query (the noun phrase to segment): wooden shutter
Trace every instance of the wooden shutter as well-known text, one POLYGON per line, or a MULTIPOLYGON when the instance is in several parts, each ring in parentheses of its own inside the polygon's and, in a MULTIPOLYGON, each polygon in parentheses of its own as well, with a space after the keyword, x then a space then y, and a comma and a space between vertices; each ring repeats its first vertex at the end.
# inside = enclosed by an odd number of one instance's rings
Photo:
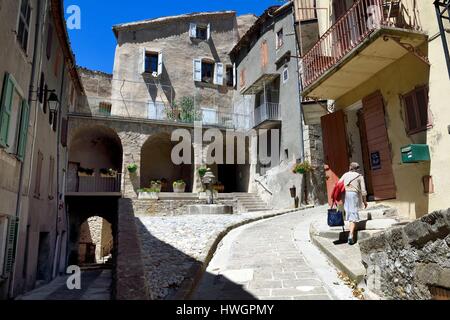
POLYGON ((158 68, 157 73, 158 71, 158 76, 162 75, 163 69, 163 54, 161 50, 158 54, 158 68))
POLYGON ((266 40, 262 41, 260 50, 261 58, 261 67, 263 68, 267 66, 268 62, 268 44, 266 40))
POLYGON ((405 116, 405 123, 407 132, 409 135, 417 133, 425 130, 428 128, 432 127, 432 117, 429 109, 428 102, 428 90, 427 86, 422 86, 415 89, 403 96, 403 101, 405 116))
POLYGON ((385 118, 384 103, 381 93, 377 91, 363 99, 363 117, 365 124, 368 148, 371 161, 371 169, 372 183, 375 200, 387 200, 396 198, 396 188, 392 166, 391 153, 385 118))
POLYGON ((211 24, 208 24, 207 27, 207 40, 210 40, 211 36, 211 24))
POLYGON ((223 85, 224 77, 224 65, 221 63, 216 63, 215 70, 214 84, 221 85, 223 85))
POLYGON ((144 74, 146 71, 146 50, 145 48, 141 48, 141 53, 140 51, 141 59, 141 63, 139 65, 139 70, 141 74, 144 74))
POLYGON ((29 106, 25 98, 22 102, 21 113, 20 126, 18 136, 18 144, 17 155, 19 160, 24 161, 26 151, 26 147, 28 135, 29 122, 30 110, 29 106))
POLYGON ((349 165, 348 144, 347 139, 345 119, 344 111, 340 110, 338 111, 321 117, 321 122, 323 142, 324 152, 324 164, 325 168, 327 192, 330 205, 332 204, 331 196, 334 186, 343 174, 348 171, 349 165))
POLYGON ((48 59, 52 58, 51 57, 52 48, 53 36, 53 27, 50 23, 48 26, 47 41, 46 54, 48 59))
POLYGON ((38 152, 36 170, 35 183, 34 196, 38 198, 40 197, 40 186, 42 170, 43 159, 43 155, 39 150, 38 152))
POLYGON ((197 32, 197 25, 194 23, 190 23, 189 32, 190 39, 191 38, 196 38, 197 32))
POLYGON ((194 59, 193 62, 193 77, 194 81, 196 81, 200 82, 202 77, 202 63, 201 59, 194 59))
POLYGON ((3 274, 8 275, 12 271, 14 263, 15 257, 15 250, 18 228, 18 219, 14 217, 8 216, 8 228, 6 241, 5 260, 3 268, 3 274))
POLYGON ((63 147, 67 147, 67 143, 68 127, 68 122, 67 118, 62 118, 61 129, 61 144, 63 147))
POLYGON ((0 109, 0 145, 4 147, 9 147, 8 142, 10 123, 11 119, 12 107, 12 99, 14 91, 14 82, 10 74, 7 73, 4 80, 0 109))

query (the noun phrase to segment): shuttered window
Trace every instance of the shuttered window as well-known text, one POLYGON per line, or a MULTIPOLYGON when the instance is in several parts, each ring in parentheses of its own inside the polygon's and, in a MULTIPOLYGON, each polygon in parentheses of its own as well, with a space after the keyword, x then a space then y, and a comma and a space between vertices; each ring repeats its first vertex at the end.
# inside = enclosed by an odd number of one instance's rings
POLYGON ((221 63, 216 63, 215 67, 215 71, 214 84, 222 86, 224 82, 224 65, 221 63))
POLYGON ((51 57, 53 41, 53 27, 50 23, 48 26, 47 36, 47 40, 46 53, 47 59, 50 59, 51 57))
POLYGON ((7 231, 7 235, 5 243, 5 252, 3 268, 3 275, 7 275, 10 274, 13 268, 15 257, 15 249, 17 236, 18 226, 18 219, 10 216, 7 220, 8 220, 7 231))
POLYGON ((41 179, 43 160, 43 155, 39 150, 38 153, 36 167, 36 172, 34 188, 34 197, 39 198, 40 198, 41 179))
POLYGON ((27 138, 29 123, 29 117, 30 109, 26 100, 22 98, 22 93, 18 87, 14 79, 10 74, 6 74, 2 92, 0 108, 0 146, 6 148, 6 151, 17 156, 19 160, 23 161, 25 155, 27 138))
POLYGON ((403 103, 405 115, 405 122, 407 134, 410 135, 426 130, 432 126, 432 120, 428 104, 428 86, 422 86, 416 88, 410 92, 403 96, 403 103))
POLYGON ((17 39, 19 42, 22 49, 27 53, 28 45, 29 32, 31 13, 31 9, 30 5, 29 0, 22 0, 19 14, 17 35, 17 39))
POLYGON ((55 161, 54 157, 51 156, 50 158, 49 165, 49 171, 48 190, 48 198, 51 200, 55 199, 54 198, 54 177, 55 161))
POLYGON ((263 68, 267 66, 268 64, 268 44, 266 40, 263 40, 261 44, 261 52, 260 50, 261 56, 261 67, 263 68))
POLYGON ((61 129, 61 144, 63 147, 67 147, 67 143, 68 127, 68 122, 67 118, 62 118, 61 129))

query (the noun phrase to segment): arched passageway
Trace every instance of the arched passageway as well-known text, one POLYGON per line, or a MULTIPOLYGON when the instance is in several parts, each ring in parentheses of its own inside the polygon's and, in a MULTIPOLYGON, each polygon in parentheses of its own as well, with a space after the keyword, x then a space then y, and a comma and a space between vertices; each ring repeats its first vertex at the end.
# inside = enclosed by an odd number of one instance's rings
POLYGON ((91 127, 80 128, 74 136, 70 144, 69 155, 67 190, 69 192, 120 192, 120 187, 122 164, 122 146, 121 141, 116 132, 109 128, 102 126, 89 126, 91 127))
POLYGON ((112 225, 105 219, 98 216, 90 217, 81 224, 79 233, 78 250, 78 264, 81 265, 85 264, 106 263, 112 261, 113 241, 112 225))
MULTIPOLYGON (((182 180, 186 183, 186 192, 192 192, 193 176, 193 164, 184 164, 178 165, 174 164, 171 158, 172 149, 176 144, 176 142, 172 142, 169 134, 163 133, 152 135, 146 142, 145 142, 141 150, 141 163, 140 182, 141 188, 149 188, 151 185, 151 181, 158 180, 162 181, 162 192, 173 192, 173 181, 182 180)), ((193 156, 193 151, 191 151, 191 155, 193 156)))

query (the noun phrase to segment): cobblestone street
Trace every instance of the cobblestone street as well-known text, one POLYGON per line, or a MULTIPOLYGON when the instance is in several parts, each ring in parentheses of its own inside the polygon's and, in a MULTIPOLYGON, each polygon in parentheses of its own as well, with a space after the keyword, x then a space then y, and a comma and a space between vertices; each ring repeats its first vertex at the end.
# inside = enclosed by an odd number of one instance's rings
POLYGON ((324 218, 325 207, 318 207, 313 209, 291 213, 278 217, 250 224, 237 229, 231 232, 225 237, 216 253, 192 298, 197 299, 284 299, 288 300, 307 299, 319 300, 342 299, 352 299, 352 292, 337 276, 337 272, 320 252, 309 241, 308 229, 312 220, 324 218))

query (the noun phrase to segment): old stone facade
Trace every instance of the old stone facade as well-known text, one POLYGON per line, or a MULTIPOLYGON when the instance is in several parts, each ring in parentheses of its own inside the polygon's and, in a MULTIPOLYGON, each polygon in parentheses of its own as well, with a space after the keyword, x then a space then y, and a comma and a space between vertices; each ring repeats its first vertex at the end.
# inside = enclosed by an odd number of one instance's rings
POLYGON ((369 289, 380 297, 386 299, 419 300, 426 300, 439 297, 444 298, 446 291, 447 297, 450 291, 450 210, 443 210, 434 212, 406 225, 392 228, 384 232, 379 233, 370 238, 360 242, 360 246, 363 262, 367 269, 367 284, 369 289))
POLYGON ((0 163, 0 283, 0 298, 12 298, 50 280, 65 271, 66 263, 65 259, 68 227, 65 211, 63 184, 67 159, 66 138, 68 109, 83 90, 74 66, 74 58, 69 46, 65 26, 62 2, 55 0, 44 2, 43 1, 4 1, 0 7, 0 23, 2 50, 0 54, 0 71, 2 94, 0 113, 1 124, 0 163))

